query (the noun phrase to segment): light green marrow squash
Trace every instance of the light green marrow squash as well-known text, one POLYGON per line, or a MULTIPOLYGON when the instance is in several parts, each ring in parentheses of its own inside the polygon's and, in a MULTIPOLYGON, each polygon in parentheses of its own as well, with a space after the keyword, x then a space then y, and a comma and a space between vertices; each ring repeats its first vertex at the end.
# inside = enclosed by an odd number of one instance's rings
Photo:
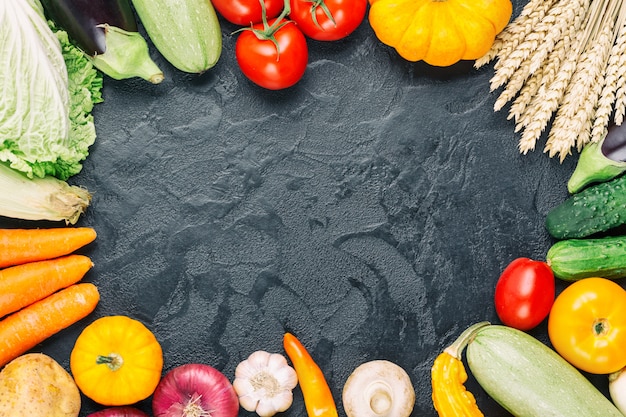
POLYGON ((499 325, 492 325, 485 322, 475 324, 472 330, 461 335, 467 338, 466 353, 468 366, 472 374, 483 389, 504 408, 517 417, 624 417, 608 398, 575 368, 548 346, 526 333, 510 327, 499 325))
POLYGON ((153 44, 166 60, 179 70, 190 73, 202 73, 211 68, 218 62, 222 49, 222 35, 219 20, 210 0, 131 0, 141 22, 153 44))

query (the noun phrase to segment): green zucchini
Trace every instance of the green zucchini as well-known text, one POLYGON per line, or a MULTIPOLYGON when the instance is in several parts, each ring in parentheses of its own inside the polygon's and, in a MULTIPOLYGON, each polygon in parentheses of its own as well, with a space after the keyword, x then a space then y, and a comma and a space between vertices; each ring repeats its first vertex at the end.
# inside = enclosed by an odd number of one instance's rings
POLYGON ((624 417, 621 413, 606 396, 575 368, 554 351, 540 341, 526 333, 510 327, 477 323, 473 331, 465 334, 468 338, 466 353, 468 366, 478 383, 492 398, 513 415, 519 417, 624 417))
POLYGON ((211 68, 218 62, 222 49, 222 36, 220 24, 214 8, 209 0, 131 0, 135 10, 151 41, 164 58, 179 70, 190 73, 202 73, 211 68))
POLYGON ((599 238, 577 239, 571 239, 559 241, 552 245, 546 254, 546 261, 557 278, 569 281, 573 281, 590 277, 600 277, 608 279, 616 279, 626 277, 626 236, 608 236, 599 238))
POLYGON ((578 193, 571 196, 566 200, 547 214, 545 224, 548 231, 554 238, 560 239, 583 238, 600 232, 604 232, 622 225, 626 223, 626 176, 621 176, 609 181, 596 184, 588 187, 578 193))

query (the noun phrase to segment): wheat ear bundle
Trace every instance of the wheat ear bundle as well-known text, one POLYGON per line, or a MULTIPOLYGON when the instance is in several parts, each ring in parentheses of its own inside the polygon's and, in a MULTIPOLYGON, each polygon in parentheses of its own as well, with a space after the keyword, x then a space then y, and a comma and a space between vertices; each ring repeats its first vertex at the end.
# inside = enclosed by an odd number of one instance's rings
POLYGON ((544 152, 563 161, 575 149, 579 151, 589 142, 600 140, 604 136, 612 116, 614 123, 621 124, 626 116, 626 0, 530 0, 515 19, 498 35, 490 51, 474 63, 477 69, 495 59, 493 76, 490 81, 491 91, 502 90, 493 107, 497 112, 511 102, 508 118, 515 120, 515 132, 521 132, 518 149, 524 154, 535 149, 538 140, 549 127, 544 152))

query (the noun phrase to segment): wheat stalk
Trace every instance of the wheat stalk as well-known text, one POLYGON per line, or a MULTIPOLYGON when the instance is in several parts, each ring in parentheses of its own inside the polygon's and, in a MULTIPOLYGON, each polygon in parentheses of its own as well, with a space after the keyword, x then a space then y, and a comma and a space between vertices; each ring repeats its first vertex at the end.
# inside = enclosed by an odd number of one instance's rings
POLYGON ((528 34, 532 32, 533 28, 543 17, 555 0, 530 0, 525 6, 518 17, 512 22, 507 25, 504 30, 496 36, 494 43, 488 52, 482 57, 475 61, 474 67, 479 68, 488 63, 497 57, 501 59, 509 54, 528 34))
MULTIPOLYGON (((565 60, 557 73, 555 78, 550 84, 540 87, 539 93, 535 96, 529 105, 531 108, 531 114, 528 122, 524 127, 519 145, 520 151, 525 154, 529 151, 534 150, 536 142, 539 138, 546 128, 553 114, 558 108, 562 101, 563 97, 572 75, 575 71, 578 60, 577 54, 568 54, 565 60)), ((581 35, 578 39, 582 39, 581 35)))
POLYGON ((623 6, 621 11, 622 25, 616 41, 616 47, 617 51, 613 54, 618 56, 618 61, 615 65, 616 69, 615 74, 616 79, 615 84, 617 87, 615 92, 614 117, 614 122, 618 125, 622 124, 626 110, 626 14, 623 10, 625 6, 623 6))
POLYGON ((599 140, 605 133, 612 113, 615 124, 621 124, 626 116, 626 0, 530 0, 519 15, 497 36, 493 46, 486 56, 476 61, 475 67, 479 67, 495 59, 494 74, 490 81, 490 90, 494 91, 504 86, 494 105, 496 112, 512 101, 508 117, 515 120, 515 131, 520 132, 519 151, 524 154, 535 149, 537 141, 550 125, 544 150, 550 157, 559 156, 561 161, 575 149, 579 151, 589 142, 599 140))
POLYGON ((516 123, 515 131, 517 132, 527 125, 533 116, 535 107, 529 106, 534 97, 541 97, 545 92, 546 86, 552 83, 556 76, 566 56, 570 43, 564 38, 559 40, 553 51, 550 55, 545 65, 539 67, 528 81, 512 104, 509 112, 508 119, 514 119, 516 123))
POLYGON ((582 35, 580 35, 580 28, 586 13, 585 5, 589 4, 584 0, 579 0, 580 8, 572 8, 576 13, 572 26, 565 32, 545 63, 537 93, 531 97, 525 97, 524 109, 516 115, 516 132, 519 131, 532 121, 535 121, 533 135, 526 134, 520 150, 524 153, 534 148, 535 142, 547 124, 553 112, 557 109, 577 61, 575 59, 577 55, 571 53, 572 49, 578 48, 582 41, 582 35), (546 102, 541 101, 546 96, 546 102), (538 124, 540 128, 536 129, 538 124))
MULTIPOLYGON (((561 161, 571 153, 571 147, 579 148, 588 141, 593 113, 599 94, 603 76, 602 71, 605 67, 608 50, 611 46, 609 42, 612 26, 607 26, 593 44, 582 53, 579 66, 574 73, 565 93, 562 103, 557 112, 546 143, 545 150, 551 157, 559 154, 561 161)), ((583 43, 587 38, 583 35, 583 43)))
MULTIPOLYGON (((510 108, 507 118, 509 120, 514 119, 516 123, 516 133, 523 126, 522 122, 522 118, 528 105, 532 99, 538 92, 541 86, 541 81, 544 76, 544 71, 550 71, 550 69, 548 68, 541 67, 531 75, 521 88, 518 95, 514 100, 510 108)), ((494 105, 494 109, 498 110, 498 100, 494 105)))
POLYGON ((620 27, 615 41, 612 47, 608 60, 606 70, 606 75, 599 95, 598 104, 595 114, 591 132, 590 142, 597 142, 605 135, 611 114, 613 111, 613 103, 615 103, 616 113, 616 118, 618 113, 623 114, 623 104, 617 102, 617 97, 616 93, 618 85, 624 85, 618 83, 621 75, 623 78, 623 62, 621 66, 619 62, 626 59, 626 27, 622 21, 616 23, 620 27), (622 109, 619 112, 618 107, 622 109))
POLYGON ((575 17, 575 13, 572 8, 566 8, 562 2, 552 7, 539 23, 533 34, 528 36, 528 40, 522 44, 511 54, 526 57, 520 64, 517 59, 511 58, 504 61, 506 64, 499 67, 491 81, 491 87, 492 91, 507 83, 506 87, 499 97, 494 106, 495 111, 500 110, 504 105, 515 97, 522 88, 527 80, 531 77, 550 55, 558 41, 562 38, 561 34, 571 28, 571 22, 575 17), (534 49, 534 54, 529 54, 528 49, 534 49), (539 44, 533 48, 533 44, 539 44))

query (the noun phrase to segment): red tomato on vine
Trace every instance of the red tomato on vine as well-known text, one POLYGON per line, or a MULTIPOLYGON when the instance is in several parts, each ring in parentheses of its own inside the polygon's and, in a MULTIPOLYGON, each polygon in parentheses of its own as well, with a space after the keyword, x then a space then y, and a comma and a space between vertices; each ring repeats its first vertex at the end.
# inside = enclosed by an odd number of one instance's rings
POLYGON ((290 12, 289 17, 297 23, 301 31, 309 38, 322 41, 332 41, 344 38, 351 34, 361 23, 364 19, 366 12, 368 0, 290 0, 290 12))
POLYGON ((254 25, 250 28, 242 30, 236 42, 235 49, 236 58, 240 68, 245 76, 259 86, 272 90, 278 90, 290 87, 297 83, 304 75, 308 62, 308 50, 306 38, 293 21, 278 18, 268 22, 254 25))
POLYGON ((228 21, 240 26, 249 26, 253 24, 262 22, 263 16, 263 4, 265 8, 265 15, 267 19, 275 18, 280 14, 284 6, 284 0, 263 0, 262 4, 260 0, 212 0, 212 3, 218 13, 228 21))
POLYGON ((553 273, 549 266, 544 262, 532 260, 527 258, 518 258, 513 261, 504 269, 496 285, 495 292, 495 308, 500 319, 505 325, 522 330, 529 330, 540 324, 549 314, 555 299, 555 281, 553 273))

